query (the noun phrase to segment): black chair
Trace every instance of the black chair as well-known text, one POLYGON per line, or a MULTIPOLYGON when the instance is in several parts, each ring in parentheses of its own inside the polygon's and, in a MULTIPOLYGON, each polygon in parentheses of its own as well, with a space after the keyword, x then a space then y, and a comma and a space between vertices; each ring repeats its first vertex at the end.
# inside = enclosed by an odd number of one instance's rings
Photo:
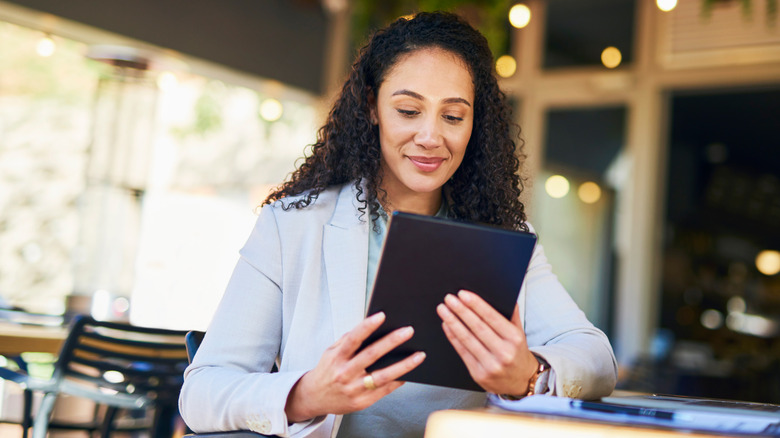
POLYGON ((185 345, 188 357, 190 364, 193 360, 195 355, 205 336, 205 332, 193 330, 186 333, 185 338, 185 345))
MULTIPOLYGON (((178 413, 177 402, 182 382, 182 374, 188 363, 184 339, 186 332, 133 326, 121 323, 97 321, 90 317, 80 315, 75 317, 55 365, 52 377, 47 380, 32 377, 23 371, 0 368, 0 378, 18 383, 27 392, 40 392, 44 395, 33 421, 33 438, 45 438, 49 429, 100 430, 102 437, 107 437, 115 430, 148 430, 152 438, 172 437, 174 423, 178 413), (62 394, 89 399, 105 410, 104 414, 94 422, 87 424, 56 422, 51 420, 56 399, 62 394), (122 411, 144 412, 144 419, 121 419, 116 415, 122 411)), ((28 424, 31 417, 30 407, 26 402, 23 424, 28 424)))
MULTIPOLYGON (((192 433, 185 435, 185 438, 268 438, 278 438, 275 435, 271 436, 258 433, 251 431, 242 431, 217 432, 201 433, 192 433)), ((185 337, 185 342, 188 358, 191 363, 205 335, 205 332, 192 330, 188 332, 185 337)))

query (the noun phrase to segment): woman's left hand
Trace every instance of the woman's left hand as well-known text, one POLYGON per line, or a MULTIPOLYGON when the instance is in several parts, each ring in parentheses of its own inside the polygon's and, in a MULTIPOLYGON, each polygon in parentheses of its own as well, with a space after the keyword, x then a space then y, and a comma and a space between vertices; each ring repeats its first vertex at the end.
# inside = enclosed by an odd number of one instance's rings
POLYGON ((448 339, 463 360, 475 382, 487 391, 496 394, 524 395, 527 391, 530 378, 538 367, 538 361, 529 349, 519 315, 519 311, 516 306, 511 321, 508 320, 475 293, 463 290, 456 295, 447 294, 443 303, 437 306, 437 313, 443 321, 442 327, 448 339))

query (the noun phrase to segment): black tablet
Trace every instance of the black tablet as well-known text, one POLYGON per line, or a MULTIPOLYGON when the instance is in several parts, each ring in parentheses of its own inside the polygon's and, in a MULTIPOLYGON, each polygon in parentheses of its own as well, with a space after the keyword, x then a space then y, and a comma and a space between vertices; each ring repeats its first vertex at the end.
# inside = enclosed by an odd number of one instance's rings
POLYGON ((505 317, 511 318, 536 242, 535 234, 395 211, 391 216, 367 313, 386 312, 386 321, 363 345, 367 345, 395 329, 411 325, 416 330, 413 338, 378 360, 368 371, 385 367, 417 351, 426 351, 426 359, 420 366, 403 376, 400 380, 471 390, 482 390, 470 376, 465 365, 444 334, 436 308, 447 294, 456 294, 461 288, 477 293, 505 317))

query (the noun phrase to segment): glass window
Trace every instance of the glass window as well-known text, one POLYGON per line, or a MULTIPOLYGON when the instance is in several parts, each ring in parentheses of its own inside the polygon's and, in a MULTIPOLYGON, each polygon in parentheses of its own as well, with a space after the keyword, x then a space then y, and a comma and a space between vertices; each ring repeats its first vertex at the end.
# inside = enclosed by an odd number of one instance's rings
POLYGON ((0 171, 0 296, 6 304, 32 311, 51 313, 91 313, 100 319, 129 319, 136 324, 180 328, 205 328, 225 286, 240 248, 251 230, 257 208, 271 188, 283 181, 316 133, 316 96, 259 77, 252 80, 258 87, 251 89, 181 69, 174 71, 157 70, 152 63, 128 61, 133 49, 88 45, 0 21, 0 171))
POLYGON ((587 109, 556 109, 548 112, 543 170, 534 183, 533 221, 554 270, 564 286, 593 323, 609 334, 613 289, 613 253, 612 249, 613 221, 616 191, 620 189, 615 174, 620 172, 620 159, 624 141, 626 110, 622 107, 587 109))
POLYGON ((780 89, 764 89, 673 93, 671 99, 671 128, 668 162, 660 327, 673 333, 676 342, 670 364, 680 374, 675 387, 668 388, 676 393, 770 402, 777 400, 767 382, 776 379, 780 355, 776 349, 780 328, 780 231, 780 135, 777 129, 777 115, 780 111, 780 89))
MULTIPOLYGON (((547 0, 546 5, 546 26, 543 61, 543 68, 598 66, 602 65, 602 53, 609 47, 615 48, 620 52, 619 64, 624 65, 631 63, 633 56, 632 52, 635 9, 634 0, 547 0)), ((612 63, 616 54, 611 50, 612 63)))

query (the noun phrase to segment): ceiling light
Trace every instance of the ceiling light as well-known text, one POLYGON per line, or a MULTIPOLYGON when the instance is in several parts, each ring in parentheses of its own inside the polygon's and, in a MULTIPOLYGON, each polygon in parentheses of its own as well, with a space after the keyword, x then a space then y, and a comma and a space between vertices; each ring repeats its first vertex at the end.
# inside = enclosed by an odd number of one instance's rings
POLYGON ((780 252, 773 250, 763 250, 756 256, 755 263, 757 268, 763 275, 771 276, 780 272, 780 252))
POLYGON ((50 35, 46 35, 38 41, 36 47, 36 51, 38 55, 43 57, 47 57, 51 56, 55 52, 56 46, 51 36, 50 35))
POLYGON ((271 122, 275 121, 281 118, 283 111, 283 106, 277 99, 269 98, 264 100, 261 104, 260 109, 260 116, 265 120, 271 122))
POLYGON ((677 0, 656 0, 657 7, 662 11, 667 12, 673 10, 677 5, 677 0))
POLYGON ((496 71, 499 76, 506 78, 511 77, 516 71, 517 64, 515 60, 512 56, 508 55, 502 55, 496 62, 496 71))
POLYGON ((564 177, 560 175, 553 175, 548 178, 545 183, 545 189, 548 195, 553 198, 561 198, 565 196, 569 191, 570 185, 568 180, 564 177))
POLYGON ((520 3, 515 5, 510 9, 509 14, 509 20, 511 25, 516 28, 523 28, 529 24, 531 17, 531 12, 528 6, 524 4, 520 3))
POLYGON ((578 191, 578 195, 581 200, 585 203, 590 204, 596 203, 600 199, 601 195, 601 191, 600 187, 597 183, 593 182, 585 182, 579 186, 578 191))
POLYGON ((170 91, 174 89, 178 84, 178 79, 174 73, 170 72, 163 72, 158 76, 157 80, 157 84, 160 89, 166 91, 170 91))
POLYGON ((603 50, 601 56, 601 60, 604 66, 611 69, 619 66, 622 60, 622 55, 620 51, 615 47, 610 46, 603 50))

